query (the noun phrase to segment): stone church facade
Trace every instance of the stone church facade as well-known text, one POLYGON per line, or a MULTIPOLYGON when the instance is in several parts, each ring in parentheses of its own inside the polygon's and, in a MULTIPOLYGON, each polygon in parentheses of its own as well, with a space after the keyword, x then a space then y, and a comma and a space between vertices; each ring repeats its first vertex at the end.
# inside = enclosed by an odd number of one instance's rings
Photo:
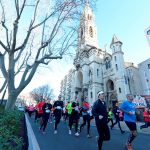
POLYGON ((97 92, 103 90, 105 93, 106 100, 108 105, 112 105, 113 103, 117 101, 121 102, 126 98, 126 94, 129 93, 137 94, 141 92, 141 88, 132 89, 132 87, 140 85, 140 82, 138 74, 138 69, 134 65, 129 63, 125 63, 124 58, 124 53, 122 49, 123 43, 114 35, 110 44, 110 48, 112 51, 111 55, 104 49, 99 48, 98 43, 98 35, 96 26, 95 21, 95 17, 88 3, 86 5, 80 20, 80 24, 78 32, 78 46, 76 50, 76 55, 74 61, 74 69, 70 70, 68 74, 61 83, 61 88, 60 93, 64 100, 79 100, 80 103, 86 95, 91 105, 97 98, 97 92), (128 69, 135 71, 132 74, 132 79, 128 74, 128 69), (137 78, 137 83, 133 83, 132 80, 133 76, 137 78))

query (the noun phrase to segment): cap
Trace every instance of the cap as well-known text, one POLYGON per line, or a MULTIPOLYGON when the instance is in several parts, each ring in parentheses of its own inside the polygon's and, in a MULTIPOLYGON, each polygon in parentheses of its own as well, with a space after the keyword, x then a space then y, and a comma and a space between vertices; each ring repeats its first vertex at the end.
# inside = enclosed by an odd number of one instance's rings
POLYGON ((99 91, 97 94, 98 97, 100 95, 103 94, 105 93, 103 91, 99 91))

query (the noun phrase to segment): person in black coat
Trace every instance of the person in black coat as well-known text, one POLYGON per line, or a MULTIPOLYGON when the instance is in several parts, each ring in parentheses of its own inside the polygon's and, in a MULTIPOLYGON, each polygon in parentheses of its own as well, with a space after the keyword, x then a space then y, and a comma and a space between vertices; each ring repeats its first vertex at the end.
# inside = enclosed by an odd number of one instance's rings
POLYGON ((98 95, 98 100, 95 101, 92 108, 92 113, 95 119, 96 126, 99 136, 97 139, 98 147, 99 150, 102 150, 102 147, 103 141, 107 141, 110 140, 110 133, 109 128, 107 124, 107 120, 108 114, 105 101, 104 100, 104 93, 105 92, 101 91, 97 93, 98 95))
POLYGON ((58 98, 58 100, 54 102, 53 108, 54 110, 55 123, 54 128, 54 134, 57 134, 57 127, 60 122, 60 121, 62 114, 63 107, 64 105, 62 100, 61 99, 61 95, 59 95, 58 98))

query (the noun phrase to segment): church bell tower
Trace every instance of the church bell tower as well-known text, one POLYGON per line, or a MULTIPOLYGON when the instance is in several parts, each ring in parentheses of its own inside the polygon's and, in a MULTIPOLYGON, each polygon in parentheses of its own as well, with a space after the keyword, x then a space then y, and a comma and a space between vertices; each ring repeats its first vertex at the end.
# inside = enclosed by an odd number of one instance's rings
POLYGON ((93 46, 97 48, 98 48, 97 30, 95 23, 95 17, 89 5, 89 3, 90 2, 86 1, 86 4, 82 15, 80 21, 80 25, 78 33, 78 47, 81 48, 84 46, 88 45, 93 46))

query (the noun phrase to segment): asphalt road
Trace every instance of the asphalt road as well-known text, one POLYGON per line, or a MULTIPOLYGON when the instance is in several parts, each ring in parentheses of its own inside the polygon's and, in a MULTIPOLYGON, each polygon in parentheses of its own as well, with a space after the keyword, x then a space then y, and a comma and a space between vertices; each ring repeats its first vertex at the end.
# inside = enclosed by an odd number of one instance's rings
MULTIPOLYGON (((33 129, 33 130, 38 142, 41 149, 42 150, 97 150, 96 140, 97 132, 96 127, 94 126, 91 127, 92 138, 87 138, 86 135, 86 128, 85 126, 79 137, 75 137, 74 132, 74 128, 71 135, 68 134, 68 129, 67 124, 65 124, 62 120, 58 127, 58 132, 55 136, 54 134, 53 123, 48 123, 48 125, 46 129, 46 134, 42 134, 39 130, 38 125, 34 123, 33 118, 29 118, 29 120, 33 129)), ((124 145, 129 135, 129 132, 127 131, 123 134, 122 135, 118 129, 114 129, 112 130, 111 131, 111 140, 106 142, 104 142, 103 149, 104 150, 124 150, 124 145)), ((147 134, 139 133, 138 137, 134 140, 133 145, 134 150, 150 150, 150 134, 147 134)))

